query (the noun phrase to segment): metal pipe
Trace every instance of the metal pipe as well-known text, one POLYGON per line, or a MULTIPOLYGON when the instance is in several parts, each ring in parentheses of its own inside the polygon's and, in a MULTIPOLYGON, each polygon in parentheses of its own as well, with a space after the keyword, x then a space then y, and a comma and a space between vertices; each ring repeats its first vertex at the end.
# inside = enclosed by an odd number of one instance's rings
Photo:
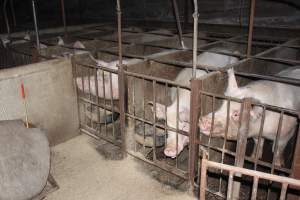
POLYGON ((64 34, 66 38, 67 36, 67 28, 66 21, 65 8, 65 4, 64 0, 61 0, 61 7, 62 17, 64 29, 64 34))
POLYGON ((189 150, 189 177, 190 183, 193 187, 194 185, 195 172, 196 168, 198 159, 199 151, 199 145, 195 142, 198 140, 199 136, 199 129, 198 122, 201 111, 201 103, 202 105, 201 99, 201 95, 199 91, 202 89, 203 81, 198 79, 193 78, 191 81, 191 94, 190 107, 192 108, 190 114, 190 124, 189 139, 190 143, 189 150))
MULTIPOLYGON (((250 117, 251 103, 251 99, 247 98, 245 98, 243 103, 242 106, 242 111, 240 115, 240 125, 238 131, 237 145, 235 161, 235 166, 242 167, 244 166, 244 162, 245 158, 247 141, 249 130, 250 117)), ((240 186, 240 182, 236 181, 235 181, 233 185, 232 197, 235 199, 239 199, 240 186)), ((235 174, 236 176, 241 177, 241 174, 235 174)), ((230 192, 232 191, 227 191, 230 192)))
POLYGON ((36 39, 37 49, 39 53, 40 51, 40 46, 39 35, 38 24, 36 12, 36 4, 35 0, 32 0, 33 16, 34 20, 34 24, 35 30, 36 39))
POLYGON ((178 32, 179 38, 181 45, 181 46, 184 50, 186 47, 184 44, 182 31, 182 27, 181 26, 179 14, 177 2, 176 0, 173 0, 173 4, 174 12, 176 20, 178 32))
POLYGON ((247 55, 247 57, 251 56, 252 45, 253 33, 253 26, 254 20, 255 8, 256 0, 251 0, 251 7, 249 20, 248 37, 247 55))
POLYGON ((127 156, 126 155, 126 149, 125 126, 125 111, 126 113, 125 105, 126 107, 125 101, 126 97, 125 86, 126 82, 125 81, 125 74, 122 62, 122 38, 121 13, 122 15, 121 11, 120 0, 117 0, 117 12, 118 32, 118 45, 119 57, 118 72, 119 100, 120 120, 120 129, 122 141, 122 145, 123 157, 127 156))
POLYGON ((247 176, 254 176, 260 178, 258 179, 263 179, 286 184, 295 186, 300 187, 300 180, 299 180, 292 178, 276 175, 258 171, 253 170, 234 166, 220 163, 212 161, 207 160, 207 166, 213 168, 220 169, 228 171, 235 173, 240 173, 247 176))
POLYGON ((15 11, 14 4, 13 0, 10 0, 10 5, 12 14, 13 22, 14 26, 16 26, 16 20, 15 11))
POLYGON ((4 16, 7 30, 8 35, 10 35, 10 29, 9 22, 6 9, 7 5, 7 0, 4 0, 3 9, 4 16))
POLYGON ((194 24, 193 41, 193 66, 192 77, 195 78, 196 76, 197 60, 197 50, 198 34, 198 1, 196 0, 194 0, 194 11, 193 16, 194 20, 194 24))

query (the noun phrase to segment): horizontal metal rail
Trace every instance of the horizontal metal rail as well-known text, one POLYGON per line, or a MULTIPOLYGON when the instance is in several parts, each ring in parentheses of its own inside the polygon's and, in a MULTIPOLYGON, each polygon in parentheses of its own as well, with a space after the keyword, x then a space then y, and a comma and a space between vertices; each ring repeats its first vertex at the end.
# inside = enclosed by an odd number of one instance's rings
POLYGON ((252 190, 252 199, 256 199, 258 182, 260 178, 261 179, 277 182, 282 184, 281 196, 280 199, 285 199, 286 194, 287 190, 286 190, 289 185, 291 186, 295 186, 299 188, 300 188, 300 180, 298 180, 291 178, 275 175, 247 169, 224 164, 211 161, 210 161, 205 158, 203 158, 201 164, 201 171, 200 192, 200 199, 205 199, 205 195, 207 180, 206 182, 207 176, 207 172, 208 168, 212 168, 226 171, 230 172, 228 187, 227 194, 227 199, 231 199, 232 186, 233 182, 233 178, 236 174, 240 174, 249 176, 254 178, 254 182, 252 190))

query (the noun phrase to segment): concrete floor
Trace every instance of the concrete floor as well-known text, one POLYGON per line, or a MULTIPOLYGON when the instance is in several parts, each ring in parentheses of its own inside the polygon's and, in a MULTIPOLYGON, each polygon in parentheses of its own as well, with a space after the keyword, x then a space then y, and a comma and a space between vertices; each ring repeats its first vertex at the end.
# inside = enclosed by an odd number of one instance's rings
POLYGON ((178 191, 155 180, 143 169, 144 166, 135 159, 129 156, 125 160, 117 161, 106 160, 97 152, 96 148, 99 143, 93 139, 85 135, 80 135, 66 142, 56 146, 52 150, 52 173, 60 188, 56 191, 48 195, 47 200, 99 200, 103 199, 116 200, 129 200, 133 199, 150 200, 160 200, 164 199, 177 200, 191 200, 196 198, 190 196, 185 192, 178 191))

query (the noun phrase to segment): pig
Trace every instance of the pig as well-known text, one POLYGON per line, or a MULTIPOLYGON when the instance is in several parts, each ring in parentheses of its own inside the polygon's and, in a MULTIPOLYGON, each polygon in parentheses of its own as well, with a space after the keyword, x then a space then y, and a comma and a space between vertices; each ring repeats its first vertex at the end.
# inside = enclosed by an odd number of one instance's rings
MULTIPOLYGON (((233 69, 229 69, 228 72, 228 86, 224 95, 241 99, 246 98, 252 98, 254 101, 279 107, 282 107, 290 109, 299 110, 300 106, 300 88, 295 86, 281 83, 263 80, 252 82, 243 87, 238 87, 233 69)), ((209 136, 211 131, 211 137, 224 137, 225 133, 227 116, 227 102, 224 100, 220 108, 215 112, 213 128, 212 125, 212 113, 209 114, 203 117, 199 120, 199 125, 201 133, 209 136)), ((275 165, 279 166, 283 166, 283 151, 296 129, 297 121, 295 117, 284 115, 283 118, 281 132, 278 142, 278 151, 274 153, 275 165)), ((265 120, 262 133, 262 137, 273 141, 276 139, 280 113, 266 109, 265 116, 265 120)), ((233 101, 230 104, 228 131, 228 139, 237 140, 241 104, 233 101)), ((256 138, 259 136, 260 126, 262 118, 262 108, 254 105, 250 112, 250 117, 248 137, 251 138, 256 138)), ((300 69, 296 67, 294 68, 290 68, 280 72, 275 76, 300 79, 300 69)), ((258 154, 261 158, 261 153, 258 154)), ((274 150, 274 144, 273 146, 273 152, 274 150)))
MULTIPOLYGON (((190 90, 183 89, 179 89, 178 93, 179 99, 178 125, 178 129, 187 132, 189 131, 190 103, 190 90)), ((177 115, 177 89, 172 87, 171 92, 171 96, 172 104, 167 107, 167 111, 165 116, 165 105, 156 102, 156 118, 166 120, 168 126, 176 129, 177 115)), ((201 54, 197 58, 197 64, 207 66, 213 66, 216 68, 222 68, 228 65, 238 62, 238 58, 221 54, 206 52, 201 54)), ((178 133, 178 143, 176 140, 176 133, 172 131, 168 130, 167 133, 168 135, 166 145, 164 150, 164 154, 168 157, 175 158, 184 148, 188 143, 190 139, 186 136, 178 133)), ((177 83, 188 86, 190 85, 190 80, 192 77, 192 68, 186 68, 181 71, 176 78, 175 81, 177 83)), ((196 77, 198 78, 208 73, 206 71, 197 69, 196 72, 196 77)), ((223 52, 230 53, 230 51, 225 49, 217 49, 223 52)))
MULTIPOLYGON (((111 98, 115 100, 119 99, 118 80, 118 75, 114 73, 113 72, 110 76, 110 72, 104 71, 104 80, 103 77, 103 70, 97 70, 98 95, 100 98, 111 99, 111 98), (105 87, 105 92, 104 94, 103 87, 105 87), (110 87, 111 89, 112 87, 112 95, 111 92, 110 87), (110 77, 111 75, 111 79, 110 81, 110 77)), ((82 83, 82 79, 83 78, 79 77, 76 79, 77 87, 82 91, 91 93, 92 95, 96 95, 96 93, 95 76, 90 76, 90 92, 88 89, 89 79, 86 75, 83 79, 84 88, 83 89, 82 83)), ((119 69, 117 68, 118 61, 107 62, 100 60, 95 59, 91 54, 90 56, 97 64, 97 66, 99 66, 115 70, 119 69)), ((123 65, 129 63, 125 60, 123 60, 123 65)))
POLYGON ((58 43, 57 42, 58 46, 64 46, 65 44, 63 38, 60 36, 57 37, 58 43))

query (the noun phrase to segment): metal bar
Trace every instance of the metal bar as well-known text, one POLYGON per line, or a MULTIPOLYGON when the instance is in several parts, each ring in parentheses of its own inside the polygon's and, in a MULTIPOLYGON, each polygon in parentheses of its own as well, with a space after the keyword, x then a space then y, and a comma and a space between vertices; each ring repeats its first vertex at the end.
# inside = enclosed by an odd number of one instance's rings
MULTIPOLYGON (((237 145, 235 161, 235 166, 242 167, 243 167, 245 158, 246 148, 248 135, 249 129, 250 117, 251 103, 251 99, 247 98, 245 98, 243 103, 242 106, 242 111, 240 114, 240 126, 238 132, 237 145)), ((235 199, 239 199, 240 186, 240 182, 234 182, 233 191, 232 197, 235 199)), ((236 174, 236 176, 241 176, 241 174, 236 174)))
POLYGON ((182 29, 180 21, 179 13, 178 9, 177 0, 173 0, 172 2, 173 2, 174 13, 175 15, 177 26, 179 38, 181 45, 182 49, 185 49, 186 48, 184 44, 183 38, 182 29))
POLYGON ((40 46, 39 35, 38 24, 36 10, 36 4, 35 0, 32 0, 32 5, 33 13, 34 23, 35 31, 36 39, 37 49, 39 53, 40 51, 40 46))
POLYGON ((280 200, 285 200, 286 199, 286 195, 288 184, 286 183, 284 183, 283 182, 281 191, 280 196, 280 200))
POLYGON ((199 136, 199 129, 198 122, 201 111, 201 100, 200 91, 202 88, 202 80, 192 78, 191 83, 191 92, 190 113, 190 130, 189 141, 190 145, 189 152, 189 178, 191 189, 193 189, 194 184, 195 172, 195 168, 197 165, 198 154, 199 150, 199 146, 196 142, 199 136))
POLYGON ((201 178, 199 182, 200 184, 199 189, 200 187, 200 191, 199 198, 201 200, 205 200, 206 189, 207 185, 207 156, 206 152, 203 152, 203 157, 201 163, 201 178))
POLYGON ((7 30, 7 34, 10 35, 10 29, 9 22, 6 9, 7 5, 7 0, 4 0, 3 7, 4 18, 5 20, 7 30))
POLYGON ((233 199, 237 199, 239 198, 235 198, 234 193, 235 191, 233 190, 237 189, 233 187, 235 186, 233 180, 234 176, 234 172, 232 171, 230 171, 228 183, 227 194, 227 198, 225 199, 229 200, 233 199))
MULTIPOLYGON (((292 171, 290 175, 290 177, 297 179, 300 179, 300 125, 298 125, 298 131, 297 138, 295 146, 294 157, 293 155, 292 171)), ((298 115, 298 121, 300 118, 300 111, 298 115)))
POLYGON ((258 180, 259 180, 257 176, 254 176, 254 180, 252 188, 251 200, 256 200, 257 198, 257 194, 258 184, 258 180))
POLYGON ((207 166, 210 167, 218 169, 222 169, 226 171, 229 171, 235 173, 240 173, 247 176, 255 176, 259 178, 259 179, 263 179, 281 183, 286 183, 286 184, 295 186, 300 187, 300 180, 295 179, 287 177, 271 174, 253 170, 248 169, 240 167, 232 166, 233 165, 228 165, 208 160, 207 162, 207 166))
POLYGON ((157 112, 156 107, 156 81, 154 81, 156 80, 152 81, 153 97, 153 148, 152 146, 153 152, 153 161, 156 161, 157 160, 156 155, 156 125, 155 127, 156 121, 156 110, 157 112))
POLYGON ((196 0, 194 0, 194 14, 193 12, 194 25, 193 42, 193 66, 192 77, 195 78, 196 76, 197 59, 197 46, 198 38, 197 40, 198 36, 198 1, 196 0))
POLYGON ((256 0, 251 0, 250 15, 249 19, 248 38, 247 55, 247 57, 251 56, 252 43, 253 33, 253 26, 254 22, 255 8, 256 0))
MULTIPOLYGON (((225 149, 224 151, 222 148, 216 147, 212 147, 211 145, 210 149, 215 150, 213 151, 223 152, 227 155, 229 155, 235 157, 236 157, 236 153, 232 152, 232 151, 225 149)), ((291 172, 291 170, 286 168, 278 167, 275 166, 275 169, 276 171, 288 174, 292 173, 291 172)), ((258 161, 258 165, 260 165, 267 168, 271 169, 272 168, 272 164, 270 163, 259 160, 258 161)), ((250 157, 246 156, 245 155, 245 160, 250 162, 254 163, 256 160, 250 157)), ((206 145, 199 142, 201 141, 197 141, 197 144, 200 144, 205 147, 208 148, 208 145, 206 145)))
POLYGON ((65 4, 64 0, 61 0, 61 7, 62 17, 64 29, 64 36, 67 37, 67 26, 66 21, 65 8, 65 4))
POLYGON ((125 123, 125 111, 126 113, 125 106, 125 94, 125 76, 124 69, 122 63, 122 35, 121 17, 121 9, 120 0, 117 0, 117 12, 118 32, 118 46, 119 56, 118 75, 118 80, 119 96, 119 100, 120 120, 120 129, 122 141, 122 147, 123 155, 125 158, 126 154, 126 148, 125 123))

